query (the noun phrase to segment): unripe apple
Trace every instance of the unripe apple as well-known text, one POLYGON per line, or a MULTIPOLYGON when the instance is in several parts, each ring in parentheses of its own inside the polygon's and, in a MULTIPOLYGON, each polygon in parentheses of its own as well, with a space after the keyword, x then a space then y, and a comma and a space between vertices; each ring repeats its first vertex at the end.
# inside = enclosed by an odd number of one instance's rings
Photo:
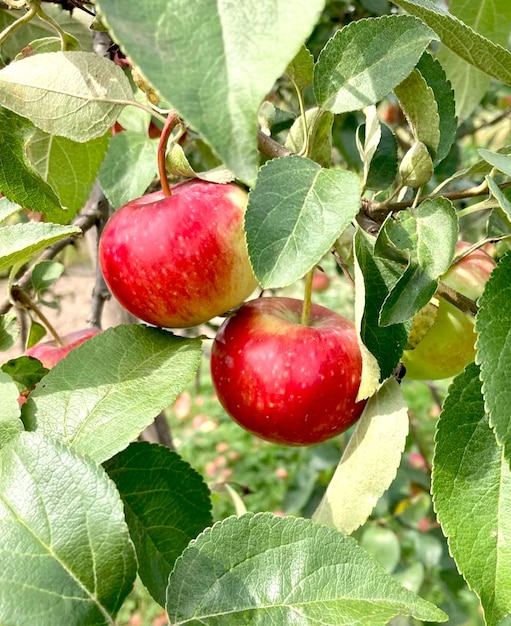
POLYGON ((333 311, 318 305, 312 305, 309 325, 301 324, 302 300, 281 297, 264 297, 247 302, 231 317, 227 319, 219 330, 213 344, 211 358, 211 373, 217 396, 228 414, 240 425, 252 433, 271 442, 296 446, 314 444, 330 438, 346 430, 359 418, 365 405, 365 401, 355 402, 361 379, 362 360, 354 325, 333 311))
MULTIPOLYGON (((466 365, 475 359, 475 342, 476 338, 473 315, 466 314, 450 303, 440 297, 426 306, 437 310, 433 320, 420 312, 414 320, 413 335, 418 336, 419 340, 416 346, 404 352, 402 361, 406 368, 406 375, 408 379, 433 380, 451 377, 462 371, 466 365)), ((482 295, 485 284, 495 266, 494 260, 483 250, 477 249, 450 268, 439 280, 471 300, 476 300, 482 295)), ((472 245, 465 242, 458 242, 456 250, 458 255, 472 245)))
POLYGON ((88 328, 73 332, 62 337, 62 345, 58 345, 55 340, 39 343, 27 350, 24 355, 36 358, 41 362, 44 367, 50 369, 63 358, 73 349, 101 331, 96 328, 88 328))
POLYGON ((234 184, 224 185, 196 180, 174 185, 172 195, 167 197, 161 192, 152 193, 130 202, 115 212, 106 225, 99 243, 99 260, 106 283, 119 302, 132 314, 144 321, 157 326, 183 328, 198 325, 239 305, 250 295, 257 285, 248 255, 243 225, 247 199, 246 192, 234 184))

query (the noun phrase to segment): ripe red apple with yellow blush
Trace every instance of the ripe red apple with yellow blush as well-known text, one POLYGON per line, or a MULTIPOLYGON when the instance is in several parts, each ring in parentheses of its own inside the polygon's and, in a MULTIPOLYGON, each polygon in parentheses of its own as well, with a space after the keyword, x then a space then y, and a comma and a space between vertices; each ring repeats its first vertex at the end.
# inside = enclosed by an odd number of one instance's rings
POLYGON ((165 196, 163 192, 152 193, 130 202, 116 211, 107 223, 100 240, 99 249, 99 261, 106 283, 115 297, 127 310, 140 319, 156 326, 182 328, 198 325, 239 305, 251 294, 257 285, 249 259, 243 226, 248 194, 235 184, 219 184, 194 180, 175 185, 170 196, 165 196))
POLYGON ((324 307, 312 304, 309 324, 301 324, 302 300, 282 297, 263 297, 246 303, 220 327, 213 344, 211 358, 212 379, 219 400, 229 415, 240 425, 255 435, 274 443, 297 446, 313 444, 326 440, 344 431, 358 420, 365 405, 364 401, 356 402, 361 376, 362 360, 354 325, 338 314, 324 307))
MULTIPOLYGON (((406 377, 410 379, 427 380, 441 379, 451 377, 462 371, 475 357, 475 342, 474 317, 465 313, 439 296, 432 300, 414 319, 414 325, 409 341, 411 348, 405 351, 401 359, 406 368, 406 377)), ((496 265, 494 260, 483 249, 477 249, 453 265, 440 279, 443 283, 465 296, 475 301, 482 295, 486 283, 496 265)), ((457 256, 472 245, 466 242, 459 242, 456 248, 457 256)))

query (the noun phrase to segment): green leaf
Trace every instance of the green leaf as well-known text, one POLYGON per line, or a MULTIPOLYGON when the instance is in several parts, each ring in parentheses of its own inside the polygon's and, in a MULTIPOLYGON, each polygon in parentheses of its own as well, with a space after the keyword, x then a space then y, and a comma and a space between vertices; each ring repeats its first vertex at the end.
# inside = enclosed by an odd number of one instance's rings
POLYGON ((375 152, 371 160, 367 175, 366 186, 367 189, 378 190, 384 189, 392 185, 396 177, 398 169, 398 147, 396 137, 390 128, 385 123, 380 123, 381 136, 375 152))
MULTIPOLYGON (((334 115, 317 107, 306 110, 305 120, 306 119, 308 139, 308 157, 323 167, 330 167, 332 159, 332 127, 334 119, 334 115)), ((298 117, 294 122, 286 138, 285 146, 291 150, 298 153, 304 148, 304 130, 302 117, 298 117)))
POLYGON ((360 543, 361 547, 363 548, 390 573, 394 571, 399 562, 401 553, 400 541, 395 532, 387 528, 376 526, 369 526, 364 531, 360 543))
POLYGON ((425 144, 433 157, 436 155, 440 140, 440 119, 434 92, 418 69, 414 69, 411 74, 394 89, 395 94, 408 122, 413 135, 416 141, 425 144))
POLYGON ((0 227, 0 272, 16 264, 21 264, 27 261, 34 255, 40 252, 48 246, 64 238, 75 235, 80 235, 82 232, 78 227, 70 225, 64 226, 48 223, 42 223, 32 222, 30 223, 18 224, 0 227))
POLYGON ((95 336, 73 350, 56 365, 32 393, 24 409, 27 428, 60 439, 77 452, 88 456, 98 462, 104 461, 123 449, 149 425, 160 411, 172 404, 175 398, 193 378, 200 362, 200 341, 179 338, 164 330, 137 325, 125 325, 112 328, 95 336))
POLYGON ((317 163, 305 158, 293 156, 271 160, 261 168, 256 186, 251 192, 245 220, 248 248, 255 274, 263 288, 286 286, 296 281, 316 265, 358 213, 360 201, 360 188, 358 178, 349 171, 323 169, 317 163))
POLYGON ((61 263, 50 260, 38 262, 33 268, 31 278, 32 286, 36 292, 41 292, 45 291, 54 284, 63 273, 66 267, 61 263))
POLYGON ((499 187, 495 180, 489 176, 485 176, 490 191, 497 201, 505 217, 506 222, 506 226, 502 235, 509 235, 509 228, 511 225, 511 201, 506 195, 499 187))
POLYGON ((257 112, 262 100, 296 55, 311 32, 325 4, 324 0, 246 0, 238 6, 201 0, 191 3, 186 0, 154 0, 141 12, 139 0, 100 0, 95 3, 114 40, 121 43, 123 49, 157 90, 202 136, 214 151, 239 178, 251 186, 255 183, 257 169, 257 112), (247 37, 247 24, 251 33, 247 37))
POLYGON ((286 73, 300 91, 312 84, 314 72, 314 57, 304 44, 300 49, 298 53, 288 66, 286 69, 286 73))
MULTIPOLYGON (((6 64, 10 61, 26 46, 35 40, 46 37, 55 35, 55 29, 37 16, 21 28, 10 34, 8 38, 2 43, 1 52, 6 64)), ((92 37, 86 22, 76 18, 78 11, 72 13, 58 5, 51 5, 45 2, 44 12, 59 23, 65 32, 75 37, 79 42, 82 50, 92 51, 92 37)), ((0 9, 0 30, 4 29, 26 13, 25 9, 18 10, 0 9)))
POLYGON ((19 390, 13 382, 10 376, 0 370, 0 449, 16 435, 24 430, 23 425, 20 419, 20 409, 18 403, 19 390))
POLYGON ((485 414, 478 368, 472 363, 456 378, 451 386, 438 422, 433 467, 433 478, 432 489, 435 508, 443 530, 448 539, 450 551, 454 558, 460 571, 470 586, 479 595, 485 614, 485 622, 490 626, 496 626, 503 617, 511 612, 511 504, 508 497, 511 492, 511 471, 496 441, 485 414))
POLYGON ((133 584, 136 572, 135 554, 124 518, 121 501, 115 487, 102 468, 76 455, 59 443, 34 433, 22 433, 0 450, 0 532, 5 549, 0 552, 0 597, 0 622, 22 625, 54 626, 58 624, 75 625, 89 624, 111 626, 116 614, 133 584))
POLYGON ((122 70, 107 58, 92 53, 76 52, 43 53, 14 62, 0 70, 0 104, 21 116, 26 117, 36 126, 50 135, 59 135, 78 142, 84 142, 101 137, 109 130, 126 104, 134 100, 130 84, 122 70))
POLYGON ((511 398, 511 390, 508 383, 507 375, 508 369, 507 365, 511 360, 511 255, 509 251, 501 260, 486 284, 483 295, 478 302, 480 308, 476 316, 476 331, 478 335, 476 346, 477 351, 476 362, 480 365, 486 411, 499 443, 504 446, 505 458, 511 460, 511 420, 509 409, 511 398))
MULTIPOLYGON (((494 78, 507 84, 511 84, 511 53, 503 47, 492 42, 475 31, 453 15, 440 8, 430 0, 392 0, 393 3, 419 18, 435 31, 444 45, 457 55, 472 65, 494 78)), ((450 80, 451 76, 448 72, 447 76, 450 80)))
POLYGON ((20 211, 21 209, 20 205, 7 199, 5 196, 0 199, 0 223, 8 219, 20 211))
MULTIPOLYGON (((451 0, 449 7, 450 13, 482 35, 500 46, 506 47, 509 35, 509 25, 511 21, 511 4, 506 0, 481 0, 477 3, 467 2, 463 0, 451 0)), ((456 96, 456 107, 461 120, 466 119, 473 111, 487 92, 490 85, 490 78, 483 72, 470 65, 457 54, 441 44, 438 54, 438 58, 445 70, 453 86, 456 96)))
POLYGON ((394 378, 389 378, 375 395, 371 397, 344 451, 340 462, 312 519, 318 523, 330 526, 346 533, 350 534, 365 522, 379 499, 395 478, 404 449, 408 432, 409 422, 407 407, 399 385, 394 378), (370 457, 371 464, 366 463, 370 457))
POLYGON ((443 621, 447 618, 442 611, 402 587, 387 574, 384 569, 357 545, 354 540, 331 529, 300 518, 281 518, 265 513, 228 519, 203 533, 186 548, 170 576, 167 594, 167 611, 170 623, 196 625, 214 622, 218 626, 237 624, 283 624, 300 623, 312 626, 383 626, 395 615, 410 615, 428 621, 443 621))
POLYGON ((101 137, 84 143, 80 143, 61 137, 37 131, 28 143, 26 148, 28 156, 36 171, 41 175, 42 179, 50 185, 59 198, 61 205, 66 209, 60 216, 53 214, 49 217, 54 221, 65 223, 71 220, 79 211, 88 199, 98 171, 107 151, 110 136, 109 132, 101 137))
POLYGON ((136 549, 139 566, 139 576, 156 601, 164 606, 168 579, 175 562, 190 541, 208 526, 212 525, 211 506, 209 491, 201 476, 196 472, 174 452, 165 447, 145 442, 134 443, 106 463, 105 468, 110 477, 116 484, 124 504, 128 526, 136 549))
POLYGON ((47 331, 46 327, 40 323, 32 319, 31 318, 30 325, 26 345, 27 348, 31 348, 41 340, 46 335, 47 331))
MULTIPOLYGON (((409 265, 385 301, 380 314, 380 324, 385 325, 403 322, 413 317, 416 312, 426 305, 436 290, 438 279, 450 266, 454 257, 455 248, 458 236, 458 222, 456 212, 451 202, 445 198, 440 197, 422 202, 413 213, 413 219, 415 223, 417 246, 416 258, 412 257, 409 265)), ((393 219, 388 221, 389 227, 399 228, 400 216, 395 223, 393 219)), ((405 220, 410 221, 406 215, 405 220)))
POLYGON ((425 186, 431 179, 434 172, 433 161, 428 149, 424 143, 419 141, 414 143, 410 149, 405 154, 399 166, 399 171, 402 184, 416 189, 425 186))
MULTIPOLYGON (((356 232, 354 249, 356 262, 360 269, 363 279, 364 292, 363 313, 360 328, 361 339, 366 347, 377 360, 381 373, 381 380, 388 378, 398 364, 407 342, 408 332, 407 325, 399 324, 383 327, 379 325, 379 314, 384 301, 402 273, 402 266, 388 259, 381 258, 374 252, 374 239, 360 229, 356 232)), ((357 286, 357 294, 362 290, 357 286)))
POLYGON ((414 68, 425 49, 432 40, 437 40, 436 34, 420 21, 410 16, 392 15, 354 21, 337 32, 323 49, 316 64, 314 80, 314 91, 319 105, 335 113, 354 111, 378 102, 407 77, 414 68))
POLYGON ((158 173, 157 158, 158 139, 151 139, 146 136, 129 131, 125 131, 117 134, 111 138, 109 147, 104 161, 99 171, 99 182, 105 195, 114 208, 119 208, 131 200, 142 196, 158 173))
POLYGON ((8 361, 1 366, 1 370, 10 376, 18 385, 21 390, 31 389, 34 386, 47 374, 49 370, 43 366, 39 360, 33 357, 23 355, 8 361))
POLYGON ((8 350, 14 345, 19 335, 19 328, 16 314, 12 313, 10 313, 0 316, 0 351, 4 351, 8 350))
POLYGON ((62 215, 62 209, 59 199, 53 190, 34 169, 26 154, 26 146, 35 131, 34 126, 27 120, 0 106, 0 144, 3 148, 0 152, 0 191, 11 201, 21 206, 31 210, 44 212, 48 215, 62 215))
POLYGON ((481 157, 494 168, 510 177, 511 175, 511 156, 504 154, 484 149, 479 149, 478 152, 481 157))
POLYGON ((429 54, 425 52, 418 63, 417 68, 426 81, 427 85, 432 89, 436 102, 439 118, 439 125, 440 137, 438 146, 436 152, 435 164, 441 162, 449 153, 456 137, 457 125, 457 120, 455 112, 455 101, 451 83, 447 80, 445 72, 440 63, 429 54))
MULTIPOLYGON (((14 60, 17 61, 35 54, 62 51, 62 42, 60 37, 44 37, 33 41, 32 41, 24 47, 14 60)), ((64 32, 64 39, 66 43, 66 50, 70 51, 75 50, 80 50, 80 44, 76 38, 64 32)))

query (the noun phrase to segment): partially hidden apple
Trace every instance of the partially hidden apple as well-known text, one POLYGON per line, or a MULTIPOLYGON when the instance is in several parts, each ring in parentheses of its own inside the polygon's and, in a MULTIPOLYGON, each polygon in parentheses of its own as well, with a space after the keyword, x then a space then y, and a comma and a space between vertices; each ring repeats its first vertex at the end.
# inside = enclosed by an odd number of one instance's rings
POLYGON ((127 310, 140 319, 156 326, 182 328, 196 326, 241 304, 253 291, 257 285, 249 259, 243 226, 247 199, 247 193, 235 184, 219 184, 194 180, 174 185, 171 196, 166 196, 161 192, 152 193, 130 202, 116 211, 107 223, 100 240, 99 249, 99 261, 106 283, 115 297, 127 310))
POLYGON ((66 356, 70 351, 90 338, 101 332, 98 328, 90 328, 82 329, 65 335, 61 338, 62 344, 61 346, 54 340, 39 343, 24 352, 24 354, 38 359, 44 367, 50 369, 66 356))
POLYGON ((344 431, 359 419, 366 401, 355 402, 361 378, 362 360, 354 324, 333 311, 319 305, 312 305, 309 325, 301 324, 302 300, 282 297, 264 297, 247 302, 231 317, 227 319, 218 331, 212 347, 211 360, 212 379, 219 400, 229 415, 240 425, 255 435, 274 443, 297 446, 314 444, 330 438, 344 431))
MULTIPOLYGON (((454 376, 475 359, 475 344, 476 336, 473 316, 466 314, 450 303, 440 297, 430 303, 425 310, 419 313, 414 320, 414 331, 419 334, 420 339, 413 349, 406 349, 401 359, 406 368, 406 377, 410 379, 425 380, 435 380, 454 376), (428 309, 432 316, 429 322, 425 321, 428 316, 428 309)), ((496 265, 492 257, 481 249, 477 249, 453 265, 439 280, 471 300, 476 300, 482 295, 485 284, 496 265)), ((469 248, 471 244, 459 241, 455 250, 458 255, 469 248)))

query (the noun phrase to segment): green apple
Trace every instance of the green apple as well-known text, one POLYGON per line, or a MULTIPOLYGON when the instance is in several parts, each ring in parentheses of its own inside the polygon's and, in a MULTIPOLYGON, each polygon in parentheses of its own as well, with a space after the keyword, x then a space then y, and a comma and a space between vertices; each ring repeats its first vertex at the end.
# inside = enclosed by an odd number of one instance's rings
MULTIPOLYGON (((414 317, 414 325, 409 340, 410 349, 406 350, 402 357, 402 362, 406 368, 406 375, 408 379, 429 380, 442 379, 456 375, 475 359, 475 344, 476 336, 473 316, 466 314, 450 303, 440 297, 434 299, 414 317)), ((476 300, 482 295, 485 284, 495 266, 494 260, 483 250, 478 249, 452 266, 441 278, 442 282, 468 298, 476 300)), ((459 242, 456 249, 458 255, 472 245, 465 242, 459 242)))

